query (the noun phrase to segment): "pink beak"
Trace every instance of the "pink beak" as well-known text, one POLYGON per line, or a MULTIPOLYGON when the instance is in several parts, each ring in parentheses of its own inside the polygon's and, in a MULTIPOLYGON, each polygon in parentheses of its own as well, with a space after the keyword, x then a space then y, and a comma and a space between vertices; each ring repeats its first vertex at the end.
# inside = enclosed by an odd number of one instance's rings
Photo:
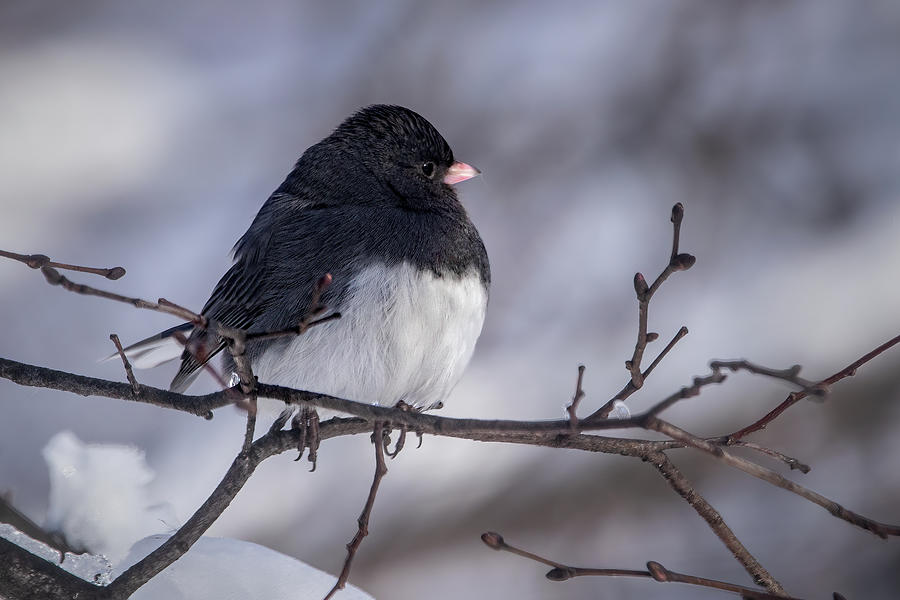
POLYGON ((448 169, 443 179, 444 184, 452 185, 472 178, 481 173, 477 168, 462 162, 454 162, 448 169))

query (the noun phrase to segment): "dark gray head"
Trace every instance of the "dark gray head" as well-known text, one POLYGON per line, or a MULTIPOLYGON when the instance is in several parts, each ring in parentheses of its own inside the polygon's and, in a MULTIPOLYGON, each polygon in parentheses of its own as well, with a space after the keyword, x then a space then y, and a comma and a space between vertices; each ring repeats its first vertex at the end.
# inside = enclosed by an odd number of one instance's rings
POLYGON ((411 208, 416 208, 416 203, 453 194, 449 186, 478 175, 477 169, 455 161, 451 148, 438 131, 423 117, 410 109, 393 105, 373 105, 362 109, 344 121, 326 141, 344 148, 355 157, 377 178, 384 183, 411 208))

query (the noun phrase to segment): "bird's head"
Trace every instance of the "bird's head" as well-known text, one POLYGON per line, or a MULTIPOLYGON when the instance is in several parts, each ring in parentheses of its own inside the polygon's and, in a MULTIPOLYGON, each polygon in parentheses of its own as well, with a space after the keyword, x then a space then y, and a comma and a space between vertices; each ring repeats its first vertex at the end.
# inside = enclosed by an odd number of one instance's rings
POLYGON ((424 207, 420 204, 454 195, 450 186, 478 175, 479 171, 469 165, 455 160, 451 148, 438 131, 421 115, 404 107, 389 105, 373 105, 362 109, 343 122, 334 132, 332 139, 346 147, 382 182, 397 196, 399 201, 411 208, 424 207))

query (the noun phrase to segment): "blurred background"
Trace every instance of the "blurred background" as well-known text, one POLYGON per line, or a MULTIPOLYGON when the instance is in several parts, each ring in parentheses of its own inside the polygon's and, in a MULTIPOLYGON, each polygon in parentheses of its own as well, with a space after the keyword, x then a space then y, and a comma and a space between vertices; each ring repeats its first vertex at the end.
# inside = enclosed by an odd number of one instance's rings
MULTIPOLYGON (((577 364, 587 364, 585 412, 597 407, 624 385, 637 317, 631 278, 636 270, 653 279, 668 260, 671 204, 686 205, 681 248, 699 258, 693 270, 673 276, 651 304, 650 328, 662 338, 647 351, 651 358, 682 324, 691 331, 628 404, 637 411, 707 371, 708 359, 743 357, 777 368, 802 363, 809 378, 825 377, 900 331, 900 6, 895 2, 640 2, 506 3, 332 2, 56 2, 5 0, 0 7, 0 248, 81 264, 128 268, 119 282, 72 276, 128 295, 170 299, 198 310, 229 263, 229 250, 299 155, 358 107, 379 101, 407 105, 427 117, 446 137, 458 158, 481 168, 484 176, 460 186, 460 195, 486 242, 494 273, 488 319, 472 364, 441 414, 485 418, 559 418, 573 391, 577 364)), ((715 592, 637 580, 587 579, 551 584, 540 565, 486 549, 478 536, 489 528, 544 556, 579 566, 638 568, 653 559, 674 570, 746 584, 750 579, 699 517, 646 465, 625 457, 430 438, 391 462, 350 581, 380 598, 714 598, 715 592)), ((0 489, 10 491, 15 505, 40 522, 46 514, 49 482, 40 450, 54 433, 67 428, 85 441, 125 443, 141 448, 157 475, 151 490, 184 521, 215 486, 240 446, 244 417, 235 409, 219 410, 213 422, 136 404, 22 388, 0 380, 0 489)), ((794 594, 809 597, 885 598, 900 595, 900 548, 835 519, 811 503, 682 450, 672 456, 760 561, 794 594)), ((900 349, 893 349, 838 386, 826 404, 801 403, 754 439, 811 463, 812 473, 789 476, 861 513, 886 522, 900 522, 900 349)), ((210 533, 256 541, 336 574, 372 477, 371 444, 360 437, 324 442, 315 474, 286 454, 265 463, 210 533)), ((127 344, 175 323, 164 315, 63 292, 17 262, 0 261, 0 356, 123 381, 121 365, 96 361, 113 350, 107 335, 115 331, 127 344)), ((787 385, 739 374, 668 412, 673 421, 698 434, 723 434, 760 416, 786 396, 787 385)), ((137 374, 141 382, 165 387, 175 371, 172 365, 137 374)), ((212 391, 216 384, 202 377, 191 391, 212 391)))

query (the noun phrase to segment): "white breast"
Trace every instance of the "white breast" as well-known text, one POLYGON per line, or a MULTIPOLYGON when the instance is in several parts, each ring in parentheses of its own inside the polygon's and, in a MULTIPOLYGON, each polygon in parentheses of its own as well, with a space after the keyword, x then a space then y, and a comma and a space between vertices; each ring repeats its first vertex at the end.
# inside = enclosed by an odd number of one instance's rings
POLYGON ((260 381, 312 391, 372 404, 393 405, 401 400, 415 407, 428 408, 443 401, 458 381, 472 354, 485 317, 487 294, 476 269, 461 277, 450 275, 439 277, 403 262, 400 266, 377 265, 368 268, 355 278, 341 307, 342 319, 313 328, 284 345, 276 345, 265 351, 253 366, 260 381))

